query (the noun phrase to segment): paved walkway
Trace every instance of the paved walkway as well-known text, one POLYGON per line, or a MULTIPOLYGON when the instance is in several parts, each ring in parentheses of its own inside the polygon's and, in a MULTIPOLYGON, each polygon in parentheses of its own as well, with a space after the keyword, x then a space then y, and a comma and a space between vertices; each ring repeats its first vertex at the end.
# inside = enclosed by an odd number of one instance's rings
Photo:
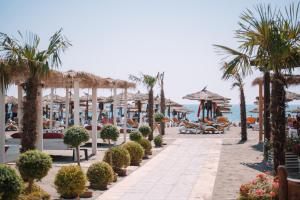
POLYGON ((178 138, 173 143, 169 144, 167 148, 160 153, 143 166, 134 172, 129 176, 111 188, 98 198, 98 200, 151 200, 161 200, 165 199, 180 200, 192 199, 203 200, 208 200, 212 199, 212 194, 219 161, 222 141, 217 138, 178 138))

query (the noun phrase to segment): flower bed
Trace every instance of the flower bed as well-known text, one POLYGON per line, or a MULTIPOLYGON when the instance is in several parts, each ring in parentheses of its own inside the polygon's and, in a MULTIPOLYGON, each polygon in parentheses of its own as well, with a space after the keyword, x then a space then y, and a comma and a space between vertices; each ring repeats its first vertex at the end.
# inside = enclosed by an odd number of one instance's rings
POLYGON ((241 185, 240 190, 240 195, 238 199, 241 200, 278 200, 278 196, 279 184, 277 179, 275 178, 270 177, 265 174, 258 174, 255 179, 248 183, 241 185))

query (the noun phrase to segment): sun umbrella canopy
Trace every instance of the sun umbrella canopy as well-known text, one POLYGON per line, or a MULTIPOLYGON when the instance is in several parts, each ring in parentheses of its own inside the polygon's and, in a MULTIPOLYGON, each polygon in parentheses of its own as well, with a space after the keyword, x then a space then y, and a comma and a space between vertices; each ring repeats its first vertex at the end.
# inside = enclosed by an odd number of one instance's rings
POLYGON ((251 110, 248 112, 255 113, 259 113, 259 112, 258 108, 255 108, 251 110))
POLYGON ((196 100, 200 100, 198 101, 205 100, 213 101, 216 100, 229 100, 231 99, 222 96, 218 94, 214 93, 210 91, 205 88, 204 89, 200 91, 195 93, 189 94, 183 97, 183 99, 196 100))
POLYGON ((11 104, 17 104, 18 102, 17 98, 16 98, 12 96, 5 96, 5 104, 8 104, 6 103, 11 104))

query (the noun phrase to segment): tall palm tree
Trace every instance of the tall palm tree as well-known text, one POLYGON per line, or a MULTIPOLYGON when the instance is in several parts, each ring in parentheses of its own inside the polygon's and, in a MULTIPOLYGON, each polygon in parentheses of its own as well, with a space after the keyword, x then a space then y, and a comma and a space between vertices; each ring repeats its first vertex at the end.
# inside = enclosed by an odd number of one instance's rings
POLYGON ((154 90, 153 92, 154 86, 155 86, 158 79, 158 74, 155 76, 153 76, 146 74, 141 73, 140 76, 138 76, 130 75, 129 78, 134 81, 142 84, 147 88, 148 92, 148 111, 147 109, 148 115, 148 123, 152 130, 152 132, 153 133, 149 134, 148 138, 151 142, 153 139, 154 121, 154 90))
POLYGON ((247 132, 246 111, 246 106, 244 88, 244 84, 242 78, 243 77, 247 75, 252 73, 252 70, 250 64, 250 59, 248 55, 243 52, 238 51, 225 46, 219 45, 213 45, 222 51, 222 54, 224 54, 228 55, 229 62, 225 62, 221 69, 223 72, 223 74, 222 78, 226 80, 231 79, 234 81, 232 88, 237 87, 239 88, 240 94, 240 110, 241 130, 241 141, 243 142, 247 141, 247 132))
POLYGON ((24 35, 18 32, 20 40, 3 33, 0 33, 0 57, 9 64, 5 65, 9 68, 16 66, 22 66, 28 74, 27 80, 23 85, 26 95, 24 105, 23 127, 22 142, 21 140, 22 147, 22 151, 26 151, 30 149, 36 149, 36 144, 38 131, 37 128, 38 102, 37 101, 39 93, 38 91, 42 86, 42 79, 46 77, 51 68, 58 68, 61 64, 60 54, 66 50, 71 44, 62 34, 62 29, 54 34, 50 39, 48 48, 44 50, 39 50, 40 39, 38 35, 31 33, 27 33, 24 35))
MULTIPOLYGON (((160 90, 161 88, 160 93, 160 104, 161 114, 162 112, 165 116, 166 108, 165 98, 164 87, 164 72, 159 74, 159 80, 160 90)), ((160 128, 161 126, 161 135, 165 135, 165 122, 162 122, 160 128)))
POLYGON ((249 10, 247 10, 242 16, 240 26, 240 30, 237 34, 238 38, 243 41, 242 48, 255 55, 257 61, 259 66, 263 66, 268 71, 273 71, 271 98, 271 114, 274 157, 274 168, 276 172, 278 166, 285 163, 284 149, 285 141, 285 93, 286 85, 284 75, 285 73, 291 74, 294 67, 299 66, 299 53, 300 31, 299 8, 299 4, 291 4, 290 6, 285 8, 285 12, 279 11, 281 10, 272 9, 270 5, 266 6, 261 5, 255 8, 256 14, 249 10))

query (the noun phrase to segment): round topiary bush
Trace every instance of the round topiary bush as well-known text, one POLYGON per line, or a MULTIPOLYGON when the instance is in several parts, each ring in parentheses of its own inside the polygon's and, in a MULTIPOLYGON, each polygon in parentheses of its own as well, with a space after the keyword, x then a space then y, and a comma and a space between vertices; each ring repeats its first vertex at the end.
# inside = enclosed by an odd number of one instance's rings
POLYGON ((142 136, 140 132, 138 131, 132 131, 129 136, 129 137, 131 141, 135 141, 138 142, 141 138, 142 140, 142 136))
POLYGON ((28 182, 28 183, 29 190, 31 190, 34 180, 40 180, 47 175, 48 172, 52 166, 52 158, 47 154, 37 150, 31 150, 24 153, 22 153, 16 163, 16 165, 24 181, 28 182))
POLYGON ((114 177, 114 172, 111 166, 107 163, 103 161, 102 162, 98 162, 93 164, 88 168, 87 175, 88 179, 90 183, 91 188, 96 189, 105 190, 107 189, 107 185, 113 181, 114 177))
POLYGON ((49 194, 45 191, 39 186, 37 184, 33 184, 32 189, 33 190, 29 191, 29 188, 25 188, 22 192, 18 199, 19 200, 50 200, 51 198, 50 194, 49 194))
POLYGON ((139 127, 139 132, 144 136, 142 137, 147 137, 152 131, 150 126, 148 125, 143 125, 139 127))
POLYGON ((162 120, 164 119, 164 114, 160 113, 155 113, 154 116, 155 122, 159 123, 163 121, 162 120))
POLYGON ((154 138, 154 143, 156 147, 161 147, 163 142, 163 140, 162 136, 159 135, 154 138))
POLYGON ((111 141, 117 141, 118 138, 120 133, 119 132, 119 131, 116 126, 112 125, 105 125, 102 129, 100 133, 100 137, 104 140, 108 140, 109 144, 111 144, 111 141))
POLYGON ((72 165, 68 166, 65 166, 61 167, 61 168, 56 175, 54 184, 55 184, 58 193, 64 198, 75 198, 77 197, 84 192, 86 188, 85 186, 87 182, 86 176, 85 175, 80 166, 72 165))
POLYGON ((130 163, 130 155, 128 151, 124 148, 121 146, 116 146, 118 147, 114 147, 106 151, 105 154, 103 161, 104 161, 110 164, 115 172, 120 176, 126 176, 126 167, 128 167, 130 163))
POLYGON ((143 148, 145 152, 144 154, 144 158, 148 158, 148 155, 152 155, 152 147, 151 143, 148 139, 142 138, 142 139, 137 142, 143 147, 143 148))
POLYGON ((76 148, 76 152, 77 160, 78 165, 80 165, 80 156, 79 149, 80 145, 81 145, 89 140, 89 134, 87 130, 83 127, 79 126, 74 126, 72 127, 67 129, 64 135, 64 143, 71 146, 71 147, 76 148))
POLYGON ((126 143, 122 145, 125 149, 127 149, 130 155, 130 164, 133 166, 139 166, 140 163, 144 155, 144 150, 142 146, 139 143, 132 141, 128 142, 126 142, 126 143))
POLYGON ((15 170, 3 164, 0 164, 0 199, 7 200, 13 200, 17 199, 21 192, 23 187, 23 184, 22 180, 17 174, 15 170))

